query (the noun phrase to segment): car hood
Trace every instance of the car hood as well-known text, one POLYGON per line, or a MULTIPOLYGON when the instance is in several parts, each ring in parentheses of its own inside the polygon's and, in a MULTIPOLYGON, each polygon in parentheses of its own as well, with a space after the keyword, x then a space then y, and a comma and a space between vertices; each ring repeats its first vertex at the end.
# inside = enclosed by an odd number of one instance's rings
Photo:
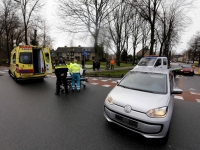
POLYGON ((169 96, 166 94, 157 94, 145 92, 134 90, 129 89, 118 86, 116 86, 110 93, 111 96, 115 104, 120 106, 123 107, 127 105, 129 105, 132 107, 132 111, 133 110, 146 113, 147 112, 151 109, 162 107, 167 105, 168 104, 169 96))

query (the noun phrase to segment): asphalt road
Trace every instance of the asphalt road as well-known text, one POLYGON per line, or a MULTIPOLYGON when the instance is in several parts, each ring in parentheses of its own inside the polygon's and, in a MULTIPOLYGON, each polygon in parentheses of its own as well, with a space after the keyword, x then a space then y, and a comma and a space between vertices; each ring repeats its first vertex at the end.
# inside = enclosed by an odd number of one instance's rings
MULTIPOLYGON (((81 92, 74 92, 70 91, 67 95, 63 94, 59 96, 54 95, 55 91, 55 84, 56 78, 52 77, 48 77, 42 82, 37 81, 23 82, 19 84, 15 83, 13 79, 5 73, 0 77, 0 150, 78 150, 108 150, 112 149, 119 150, 125 149, 146 150, 200 150, 200 121, 199 117, 200 111, 200 103, 183 100, 175 99, 175 107, 171 123, 170 133, 168 141, 165 143, 160 143, 160 141, 155 139, 146 139, 139 135, 115 125, 107 122, 103 115, 103 104, 106 96, 112 88, 91 84, 87 84, 86 89, 81 88, 81 92)), ((178 87, 188 91, 192 88, 200 92, 199 81, 199 77, 181 76, 176 79, 178 87)))

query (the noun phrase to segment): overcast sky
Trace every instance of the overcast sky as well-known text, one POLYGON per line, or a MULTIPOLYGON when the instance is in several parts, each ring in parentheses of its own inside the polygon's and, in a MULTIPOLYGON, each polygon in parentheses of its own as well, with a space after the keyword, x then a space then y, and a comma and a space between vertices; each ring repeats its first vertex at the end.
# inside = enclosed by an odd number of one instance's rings
MULTIPOLYGON (((48 0, 44 10, 45 10, 45 14, 43 15, 47 16, 47 23, 49 24, 50 28, 50 35, 53 39, 54 40, 53 47, 56 51, 57 47, 70 46, 70 40, 73 39, 73 46, 77 46, 80 45, 84 47, 85 46, 92 46, 92 43, 88 42, 84 42, 79 39, 78 37, 72 38, 68 33, 64 33, 57 29, 57 25, 63 23, 61 22, 60 22, 56 16, 56 3, 53 1, 55 0, 48 0)), ((195 4, 195 7, 191 13, 190 11, 190 16, 192 20, 192 21, 191 25, 186 29, 185 28, 185 32, 182 34, 180 42, 177 46, 173 48, 174 51, 175 49, 177 53, 181 53, 184 49, 187 49, 187 45, 188 41, 192 38, 192 36, 196 34, 197 31, 200 31, 200 0, 199 0, 198 4, 195 4)), ((137 52, 139 50, 138 48, 137 52)))

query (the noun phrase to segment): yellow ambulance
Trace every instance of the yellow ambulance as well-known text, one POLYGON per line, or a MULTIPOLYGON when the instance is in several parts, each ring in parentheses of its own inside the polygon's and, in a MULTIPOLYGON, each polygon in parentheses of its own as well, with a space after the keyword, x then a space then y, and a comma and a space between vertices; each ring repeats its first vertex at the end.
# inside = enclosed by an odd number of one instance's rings
POLYGON ((51 60, 50 49, 47 47, 43 48, 38 46, 24 45, 23 45, 15 47, 11 52, 10 61, 9 75, 13 77, 16 82, 20 80, 35 79, 44 79, 47 73, 52 73, 52 65, 51 60))

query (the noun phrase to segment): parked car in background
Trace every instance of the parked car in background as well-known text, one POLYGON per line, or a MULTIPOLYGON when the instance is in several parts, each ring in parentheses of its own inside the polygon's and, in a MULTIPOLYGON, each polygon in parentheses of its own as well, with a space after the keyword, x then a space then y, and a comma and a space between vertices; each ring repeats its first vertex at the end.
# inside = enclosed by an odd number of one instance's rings
POLYGON ((144 67, 138 67, 128 72, 118 83, 108 95, 105 100, 104 105, 104 115, 107 121, 111 122, 135 132, 140 134, 147 138, 164 138, 168 137, 169 130, 174 104, 174 98, 173 94, 181 94, 183 90, 176 88, 173 73, 169 69, 165 69, 144 67))
POLYGON ((188 64, 184 65, 182 65, 182 70, 178 73, 183 75, 184 74, 192 75, 193 77, 194 73, 194 67, 193 69, 192 65, 188 64))

